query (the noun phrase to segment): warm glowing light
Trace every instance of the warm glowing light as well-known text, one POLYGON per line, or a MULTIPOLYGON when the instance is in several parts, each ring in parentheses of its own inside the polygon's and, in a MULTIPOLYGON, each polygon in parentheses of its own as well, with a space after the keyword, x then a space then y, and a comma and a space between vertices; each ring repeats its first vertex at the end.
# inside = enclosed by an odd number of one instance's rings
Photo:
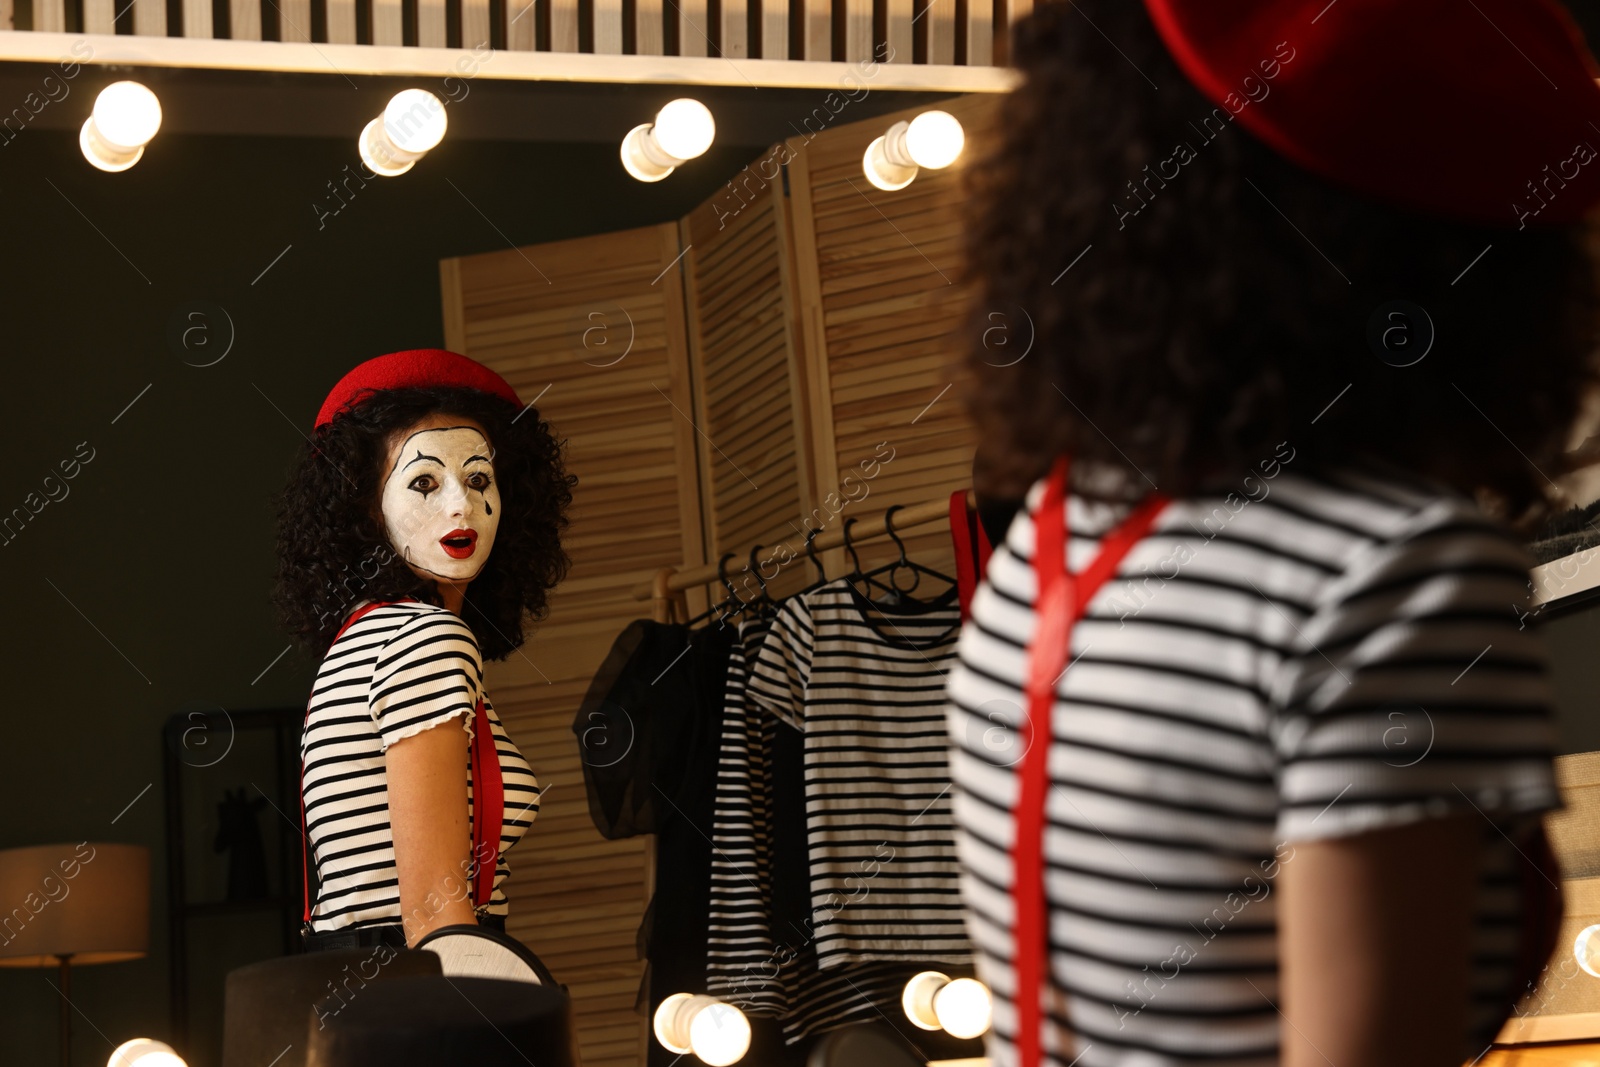
POLYGON ((169 1046, 162 1042, 145 1038, 136 1038, 119 1045, 110 1056, 107 1067, 187 1067, 186 1062, 169 1046))
POLYGON ((668 997, 658 1007, 653 1018, 653 1028, 656 1038, 664 1048, 680 1056, 692 1053, 709 1067, 729 1067, 740 1060, 750 1048, 751 1030, 748 1020, 738 1008, 713 997, 680 993, 668 997))
POLYGON ((936 992, 933 999, 934 1013, 945 1031, 954 1037, 964 1039, 976 1038, 988 1031, 992 1020, 992 1001, 989 991, 982 983, 970 978, 961 978, 949 982, 936 992))
POLYGON ((870 144, 863 157, 863 172, 868 181, 877 188, 886 191, 895 191, 906 187, 917 176, 918 168, 914 165, 897 164, 888 156, 888 137, 879 137, 870 144))
POLYGON ((916 1026, 929 1031, 944 1030, 954 1037, 963 1039, 976 1038, 988 1031, 992 1022, 992 998, 986 986, 974 979, 964 978, 952 980, 940 972, 927 971, 915 975, 905 986, 902 995, 902 1007, 908 1019, 916 1026))
POLYGON ((160 103, 155 94, 145 86, 137 82, 124 80, 110 84, 98 95, 93 110, 92 118, 100 136, 110 144, 130 150, 147 144, 159 129, 162 118, 160 103))
POLYGON ((423 89, 411 88, 398 93, 388 102, 383 115, 383 131, 392 144, 403 151, 419 155, 437 146, 446 132, 447 120, 445 105, 431 93, 423 89))
POLYGON ((1583 970, 1592 976, 1600 977, 1600 925, 1590 925, 1581 930, 1576 936, 1574 944, 1574 956, 1576 961, 1583 970))
POLYGON ((155 94, 140 83, 125 80, 113 83, 102 90, 97 98, 91 115, 81 126, 79 139, 80 149, 86 160, 99 169, 112 173, 127 170, 141 159, 146 144, 154 137, 161 124, 161 108, 155 94))
POLYGON ((653 131, 656 142, 665 153, 680 160, 689 160, 699 156, 709 149, 715 137, 715 122, 709 109, 699 101, 688 98, 678 98, 666 104, 656 115, 653 131))
POLYGON ((959 157, 964 147, 964 131, 959 121, 947 112, 935 110, 920 114, 910 122, 905 134, 905 146, 908 154, 917 166, 932 169, 941 169, 949 166, 959 157))

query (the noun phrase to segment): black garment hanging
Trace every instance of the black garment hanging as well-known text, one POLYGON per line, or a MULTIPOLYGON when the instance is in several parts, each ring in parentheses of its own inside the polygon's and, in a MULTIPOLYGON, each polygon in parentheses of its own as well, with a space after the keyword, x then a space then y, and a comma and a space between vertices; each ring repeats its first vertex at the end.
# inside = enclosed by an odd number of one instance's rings
POLYGON ((574 721, 592 820, 603 836, 613 839, 656 833, 656 890, 639 931, 640 947, 648 962, 643 992, 652 1006, 674 992, 705 993, 705 963, 714 791, 729 653, 734 635, 730 627, 713 627, 692 631, 683 626, 636 619, 618 637, 584 697, 574 721))

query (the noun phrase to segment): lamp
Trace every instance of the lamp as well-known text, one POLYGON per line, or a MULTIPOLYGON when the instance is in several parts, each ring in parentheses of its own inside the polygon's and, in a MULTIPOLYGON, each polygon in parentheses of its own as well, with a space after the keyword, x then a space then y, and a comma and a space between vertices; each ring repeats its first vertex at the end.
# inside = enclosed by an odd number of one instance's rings
POLYGON ((136 1038, 123 1043, 114 1050, 106 1067, 187 1067, 186 1062, 167 1044, 152 1039, 136 1038))
POLYGON ((704 153, 715 139, 715 122, 708 108, 699 101, 689 98, 679 98, 668 103, 656 114, 654 123, 641 124, 630 131, 621 144, 621 162, 630 175, 640 181, 653 182, 667 177, 681 164, 704 153))
POLYGON ((961 978, 953 980, 939 972, 927 971, 915 975, 905 986, 902 996, 902 1006, 909 1020, 918 1027, 932 1031, 943 1030, 955 1038, 968 1039, 979 1037, 989 1029, 992 1019, 992 999, 987 987, 975 979, 961 978))
POLYGON ((443 138, 448 122, 443 102, 426 90, 413 88, 401 91, 391 98, 382 114, 368 123, 363 129, 358 142, 359 155, 368 169, 381 176, 397 176, 405 173, 443 138))
POLYGON ((663 1047, 680 1056, 691 1052, 709 1067, 728 1067, 742 1058, 749 1049, 752 1028, 740 1008, 710 996, 678 993, 668 997, 658 1006, 653 1018, 653 1031, 663 1047))
POLYGON ((160 102, 152 91, 140 83, 128 79, 109 84, 98 94, 91 115, 80 128, 80 148, 86 159, 96 168, 109 172, 121 172, 131 167, 141 158, 145 146, 158 131, 162 118, 160 102))
POLYGON ((119 962, 143 957, 147 953, 149 930, 150 854, 145 846, 84 841, 79 844, 53 844, 0 850, 0 966, 19 967, 59 966, 60 1063, 70 1065, 71 1012, 70 1001, 70 966, 119 962))
POLYGON ((918 175, 919 168, 942 169, 952 164, 964 149, 964 131, 959 121, 947 112, 932 110, 917 115, 913 120, 897 122, 883 135, 870 144, 863 156, 863 170, 866 177, 876 188, 892 191, 904 188, 918 175))

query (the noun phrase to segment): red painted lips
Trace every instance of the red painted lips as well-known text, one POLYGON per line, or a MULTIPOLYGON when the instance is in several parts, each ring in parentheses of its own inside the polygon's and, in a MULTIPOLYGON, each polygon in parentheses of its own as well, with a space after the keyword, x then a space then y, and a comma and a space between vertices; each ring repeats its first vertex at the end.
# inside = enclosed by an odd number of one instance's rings
POLYGON ((444 536, 439 542, 444 551, 454 559, 465 559, 473 556, 478 534, 473 530, 457 529, 444 536))

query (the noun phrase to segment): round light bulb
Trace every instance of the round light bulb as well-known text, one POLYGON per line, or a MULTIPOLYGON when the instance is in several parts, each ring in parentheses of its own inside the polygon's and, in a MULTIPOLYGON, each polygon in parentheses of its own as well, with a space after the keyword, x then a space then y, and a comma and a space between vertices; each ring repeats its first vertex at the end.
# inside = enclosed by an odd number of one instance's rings
POLYGON ((895 191, 904 188, 914 180, 918 172, 917 166, 902 166, 892 161, 887 154, 887 138, 880 136, 871 143, 863 155, 863 173, 870 183, 880 190, 895 191))
POLYGON ((663 151, 680 160, 688 160, 702 155, 712 144, 715 134, 715 123, 710 111, 705 105, 691 98, 680 98, 667 103, 656 115, 653 132, 656 142, 663 151))
POLYGON ((136 1038, 119 1045, 110 1056, 107 1067, 187 1067, 186 1062, 167 1044, 152 1039, 136 1038))
POLYGON ((749 1049, 751 1034, 750 1024, 744 1014, 735 1006, 720 1002, 707 1005, 696 1013, 689 1026, 689 1043, 693 1053, 709 1067, 728 1067, 741 1059, 749 1049))
POLYGON ((365 166, 377 176, 398 176, 410 170, 415 162, 414 158, 400 162, 391 143, 384 132, 382 118, 370 120, 364 128, 358 140, 358 153, 365 166))
POLYGON ((436 96, 426 90, 413 88, 400 91, 388 102, 383 115, 383 128, 386 135, 398 148, 411 153, 424 153, 438 145, 446 132, 447 118, 445 106, 436 96))
POLYGON ((992 1020, 992 1001, 989 991, 981 982, 968 978, 960 978, 949 982, 936 992, 933 998, 934 1013, 944 1030, 952 1036, 961 1039, 976 1038, 988 1031, 992 1020))
POLYGON ((1590 925, 1581 930, 1576 936, 1574 944, 1574 957, 1582 970, 1594 977, 1600 977, 1600 925, 1590 925))
POLYGON ((93 107, 92 118, 99 136, 109 144, 130 150, 148 144, 160 127, 162 116, 159 100, 153 92, 138 82, 124 80, 113 83, 100 92, 93 107))
POLYGON ((910 123, 905 136, 906 150, 917 165, 931 169, 941 169, 947 167, 959 157, 964 147, 964 131, 959 121, 947 112, 935 110, 920 114, 910 123))

